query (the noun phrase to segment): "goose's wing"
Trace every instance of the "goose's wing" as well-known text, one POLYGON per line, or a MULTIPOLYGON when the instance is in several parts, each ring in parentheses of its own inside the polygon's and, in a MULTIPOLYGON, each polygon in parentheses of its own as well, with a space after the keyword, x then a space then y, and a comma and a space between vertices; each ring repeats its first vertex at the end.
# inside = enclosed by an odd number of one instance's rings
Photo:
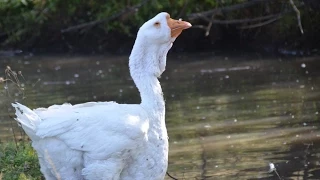
POLYGON ((95 159, 104 159, 113 154, 136 148, 142 140, 146 138, 146 134, 148 130, 148 121, 147 116, 143 109, 138 105, 123 105, 115 103, 84 103, 86 104, 74 105, 66 104, 59 106, 53 106, 46 109, 38 109, 34 111, 43 119, 42 123, 38 126, 36 133, 39 137, 44 138, 52 137, 57 138, 63 141, 72 149, 86 152, 91 157, 95 159))

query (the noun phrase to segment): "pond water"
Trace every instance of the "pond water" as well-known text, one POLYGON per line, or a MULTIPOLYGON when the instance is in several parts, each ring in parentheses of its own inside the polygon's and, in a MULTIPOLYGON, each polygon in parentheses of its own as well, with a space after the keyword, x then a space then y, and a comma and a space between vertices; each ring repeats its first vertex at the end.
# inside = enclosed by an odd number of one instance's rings
MULTIPOLYGON (((320 179, 320 123, 319 119, 320 107, 320 57, 278 58, 279 57, 265 58, 255 55, 240 55, 224 56, 208 53, 198 54, 170 54, 168 58, 167 69, 160 79, 166 101, 166 120, 169 136, 170 148, 168 173, 178 179, 225 179, 229 180, 248 179, 254 180, 279 179, 320 179), (274 164, 276 171, 270 171, 269 162, 274 164)), ((11 117, 12 111, 8 103, 17 100, 32 108, 41 107, 68 102, 73 104, 91 101, 116 101, 120 103, 140 103, 140 97, 129 75, 127 64, 127 56, 93 56, 48 55, 40 56, 0 57, 1 70, 0 77, 4 77, 4 71, 7 64, 15 71, 21 71, 22 76, 18 74, 20 81, 20 86, 24 88, 23 95, 14 83, 8 83, 6 92, 4 84, 0 84, 1 91, 0 98, 0 140, 5 141, 23 138, 23 134, 11 117)))

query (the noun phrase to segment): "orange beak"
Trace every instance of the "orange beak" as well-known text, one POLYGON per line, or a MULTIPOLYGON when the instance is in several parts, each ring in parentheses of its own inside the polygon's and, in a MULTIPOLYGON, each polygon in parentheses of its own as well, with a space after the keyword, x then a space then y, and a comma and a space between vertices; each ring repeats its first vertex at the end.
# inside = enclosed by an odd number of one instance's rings
POLYGON ((182 31, 191 27, 192 26, 189 22, 178 20, 173 19, 168 16, 167 19, 168 26, 170 27, 171 31, 171 37, 176 38, 180 35, 182 31))

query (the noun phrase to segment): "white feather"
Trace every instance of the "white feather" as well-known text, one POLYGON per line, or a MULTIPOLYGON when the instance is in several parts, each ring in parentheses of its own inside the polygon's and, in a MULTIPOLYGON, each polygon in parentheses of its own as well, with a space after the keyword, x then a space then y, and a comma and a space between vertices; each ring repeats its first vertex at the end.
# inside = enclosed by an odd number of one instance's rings
POLYGON ((175 38, 170 37, 171 33, 167 23, 167 13, 160 13, 142 26, 138 33, 136 41, 130 56, 129 66, 131 75, 140 92, 142 103, 138 104, 119 104, 112 102, 90 102, 76 105, 66 104, 31 110, 25 106, 18 103, 12 104, 16 109, 16 120, 21 123, 22 127, 31 139, 33 147, 38 153, 41 170, 47 180, 63 179, 74 180, 86 179, 90 180, 143 179, 153 180, 164 179, 167 168, 168 158, 168 140, 165 122, 165 105, 160 84, 157 78, 164 71, 166 63, 166 56, 175 38), (156 21, 162 24, 161 28, 153 26, 156 21))

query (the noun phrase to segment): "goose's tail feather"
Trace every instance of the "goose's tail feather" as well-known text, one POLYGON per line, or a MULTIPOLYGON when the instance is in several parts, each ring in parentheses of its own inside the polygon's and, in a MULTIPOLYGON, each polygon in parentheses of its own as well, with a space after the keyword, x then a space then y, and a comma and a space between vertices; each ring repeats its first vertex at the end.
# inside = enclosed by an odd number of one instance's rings
POLYGON ((17 117, 14 119, 19 122, 26 133, 33 141, 39 138, 40 137, 36 136, 36 130, 41 121, 41 119, 37 114, 27 107, 21 104, 16 102, 17 103, 12 103, 12 106, 16 109, 16 113, 15 113, 17 117))

